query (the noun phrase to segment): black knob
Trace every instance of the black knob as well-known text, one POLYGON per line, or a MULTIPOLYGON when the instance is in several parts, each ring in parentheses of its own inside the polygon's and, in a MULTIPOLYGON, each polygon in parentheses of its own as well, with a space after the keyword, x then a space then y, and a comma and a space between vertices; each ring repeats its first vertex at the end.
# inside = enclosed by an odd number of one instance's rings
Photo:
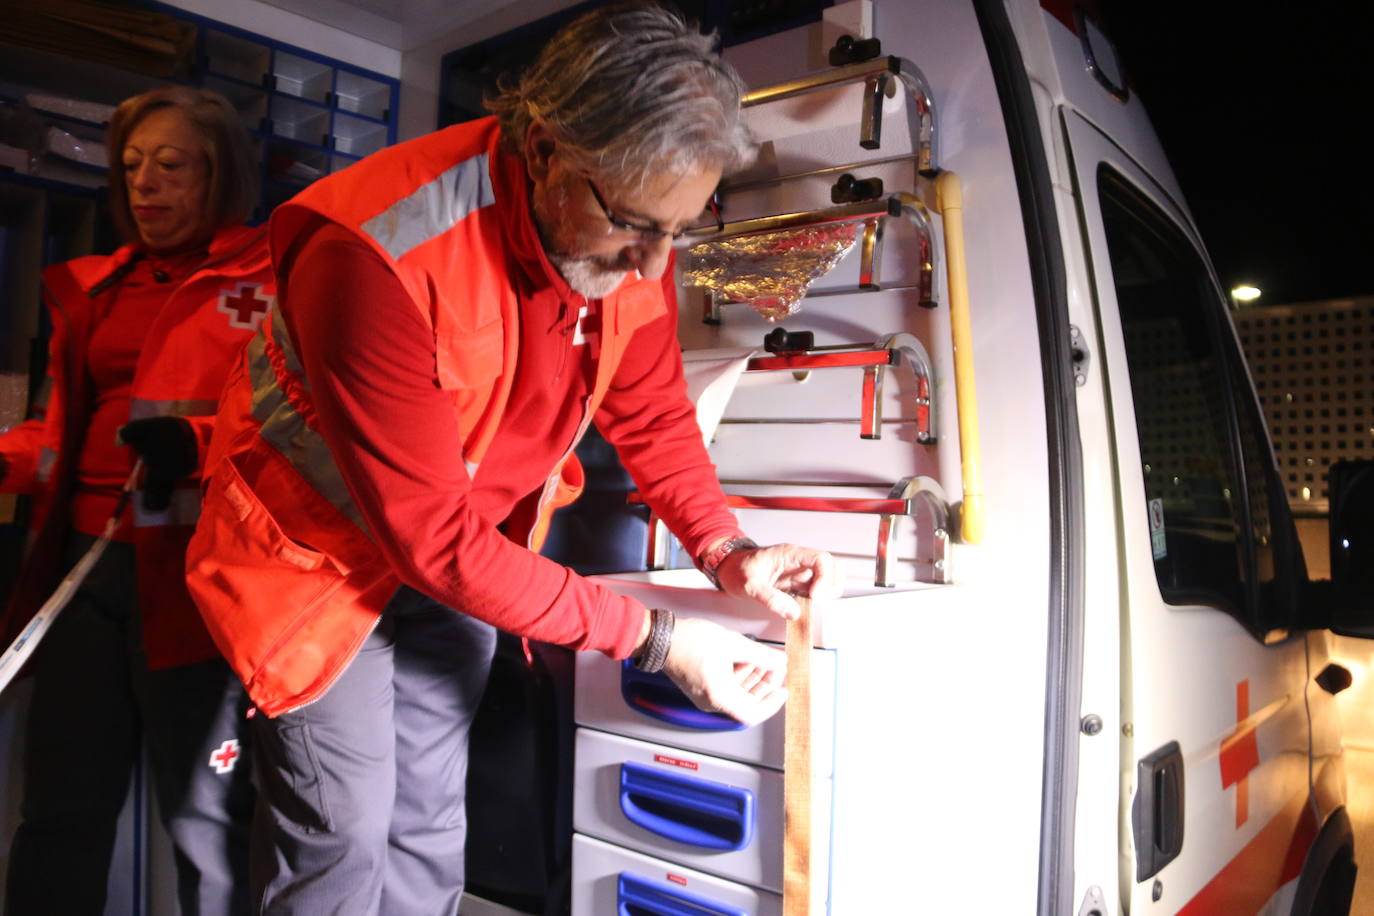
POLYGON ((881 178, 875 178, 859 179, 849 173, 843 173, 831 188, 831 197, 832 203, 838 203, 858 202, 875 199, 883 195, 883 183, 881 178))
POLYGON ((874 38, 858 40, 848 34, 839 36, 834 46, 829 52, 828 58, 830 66, 839 66, 871 60, 881 55, 881 44, 879 39, 874 38))
POLYGON ((786 353, 798 353, 808 351, 814 347, 814 333, 809 331, 797 332, 790 332, 781 327, 776 327, 766 335, 764 341, 764 348, 766 352, 779 354, 786 353))

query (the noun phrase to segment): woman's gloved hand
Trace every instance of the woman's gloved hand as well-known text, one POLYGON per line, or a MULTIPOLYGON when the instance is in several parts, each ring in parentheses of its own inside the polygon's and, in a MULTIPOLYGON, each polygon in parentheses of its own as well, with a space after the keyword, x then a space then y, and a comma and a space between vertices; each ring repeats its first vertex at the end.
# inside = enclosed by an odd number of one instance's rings
POLYGON ((153 512, 165 510, 170 504, 172 491, 177 480, 194 472, 197 466, 198 452, 196 437, 190 423, 182 417, 162 416, 130 421, 117 431, 117 444, 131 446, 143 460, 145 467, 143 494, 143 509, 153 512))

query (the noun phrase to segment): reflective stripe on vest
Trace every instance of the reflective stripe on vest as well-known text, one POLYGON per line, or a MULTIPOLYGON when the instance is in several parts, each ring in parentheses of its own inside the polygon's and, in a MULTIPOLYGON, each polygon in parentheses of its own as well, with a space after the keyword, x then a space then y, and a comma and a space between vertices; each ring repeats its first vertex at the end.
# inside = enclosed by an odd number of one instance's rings
POLYGON ((457 164, 363 223, 360 228, 394 259, 398 260, 418 246, 446 232, 476 210, 494 203, 495 199, 488 170, 488 154, 482 153, 457 164))
POLYGON ((169 506, 165 510, 154 512, 143 508, 143 490, 136 490, 131 501, 134 528, 141 528, 172 526, 194 526, 200 515, 201 506, 200 491, 195 488, 182 488, 173 490, 169 506))
MULTIPOLYGON (((260 331, 249 343, 247 350, 249 379, 253 387, 252 414, 260 425, 260 435, 283 455, 295 470, 324 498, 366 532, 366 527, 345 485, 323 437, 306 423, 305 419, 292 405, 280 386, 268 356, 265 335, 260 331)), ((293 374, 308 394, 308 385, 279 309, 274 306, 271 317, 272 338, 285 361, 287 371, 293 374)))
POLYGON ((49 481, 57 458, 57 451, 51 447, 43 446, 40 450, 39 459, 36 472, 36 479, 45 483, 49 481))
POLYGON ((131 398, 130 419, 135 420, 163 416, 193 417, 212 416, 217 412, 218 403, 213 399, 152 400, 139 398, 131 398))

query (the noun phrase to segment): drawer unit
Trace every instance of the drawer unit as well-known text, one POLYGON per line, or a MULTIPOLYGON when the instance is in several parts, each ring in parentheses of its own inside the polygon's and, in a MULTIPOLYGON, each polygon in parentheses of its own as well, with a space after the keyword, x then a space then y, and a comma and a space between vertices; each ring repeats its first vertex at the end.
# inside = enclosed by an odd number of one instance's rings
MULTIPOLYGON (((575 719, 580 725, 733 760, 782 769, 784 756, 785 716, 781 713, 750 729, 728 717, 699 711, 664 674, 646 675, 627 662, 619 662, 596 653, 578 653, 575 695, 575 719)), ((829 778, 834 760, 826 751, 833 747, 834 652, 818 649, 812 653, 813 728, 812 741, 815 777, 829 778)))
POLYGON ((690 868, 618 847, 587 836, 575 835, 573 841, 573 869, 572 916, 606 916, 629 913, 640 916, 782 916, 782 899, 776 894, 733 882, 690 868))
MULTIPOLYGON (((778 771, 700 755, 671 746, 653 744, 581 727, 577 733, 574 784, 574 830, 615 844, 780 894, 782 888, 783 774, 778 771)), ((813 781, 813 829, 822 837, 830 830, 830 781, 813 781)), ((813 865, 818 874, 828 874, 828 850, 822 849, 813 865)))

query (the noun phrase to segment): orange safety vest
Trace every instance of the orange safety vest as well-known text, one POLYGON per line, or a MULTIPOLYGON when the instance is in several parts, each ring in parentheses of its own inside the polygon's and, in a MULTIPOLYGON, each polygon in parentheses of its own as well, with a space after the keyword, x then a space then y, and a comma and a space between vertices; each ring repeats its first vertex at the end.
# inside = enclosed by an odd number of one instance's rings
MULTIPOLYGON (((93 395, 86 374, 87 347, 95 326, 137 249, 127 245, 111 255, 82 257, 46 268, 43 278, 53 328, 47 380, 35 403, 36 415, 0 440, 9 468, 2 488, 31 495, 31 545, 3 626, 7 639, 28 621, 58 582, 62 548, 69 522, 67 510, 93 395)), ((235 226, 220 230, 212 240, 206 262, 169 294, 153 322, 139 354, 131 389, 130 419, 178 415, 190 421, 204 456, 226 374, 276 299, 264 227, 235 226)), ((160 668, 206 660, 218 654, 180 576, 186 548, 200 513, 199 478, 179 480, 169 508, 156 514, 143 510, 140 493, 132 501, 133 533, 144 644, 150 667, 160 668)))
MULTIPOLYGON (((368 535, 315 421, 308 385, 285 324, 274 312, 253 341, 225 391, 208 460, 204 511, 188 555, 189 586, 216 642, 261 711, 271 717, 311 702, 326 691, 360 647, 400 582, 368 535)), ((530 218, 524 162, 501 147, 496 121, 490 118, 446 129, 387 149, 313 185, 273 213, 270 238, 277 263, 303 225, 323 215, 371 246, 396 275, 435 336, 438 385, 452 396, 470 473, 476 470, 500 426, 516 375, 520 300, 513 272, 517 270, 516 220, 530 218)), ((601 403, 633 332, 668 311, 660 282, 633 278, 603 300, 603 348, 582 429, 601 403)), ((569 449, 547 479, 532 518, 507 520, 509 535, 538 550, 553 510, 572 501, 581 491, 583 472, 569 449)))

